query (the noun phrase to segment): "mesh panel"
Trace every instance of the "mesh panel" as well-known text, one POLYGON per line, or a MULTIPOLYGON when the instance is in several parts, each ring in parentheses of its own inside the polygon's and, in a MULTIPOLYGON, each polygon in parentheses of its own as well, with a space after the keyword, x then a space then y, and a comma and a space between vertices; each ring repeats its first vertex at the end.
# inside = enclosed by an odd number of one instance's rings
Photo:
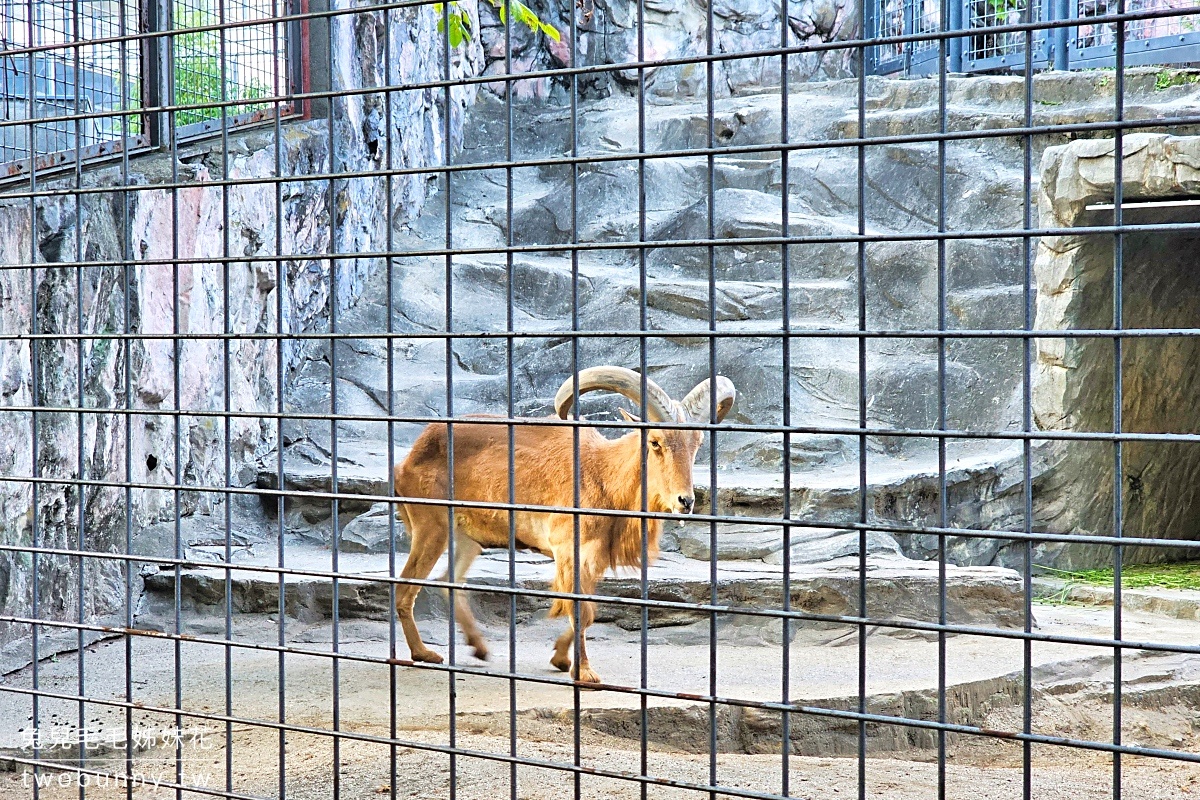
POLYGON ((0 65, 0 115, 4 122, 33 119, 31 144, 29 124, 7 124, 0 128, 0 162, 29 158, 31 145, 35 156, 83 148, 142 132, 139 116, 96 116, 83 119, 62 119, 72 115, 90 115, 140 106, 140 45, 137 40, 115 43, 71 45, 137 32, 138 22, 137 5, 115 0, 42 0, 0 0, 0 33, 3 52, 0 65), (63 46, 29 53, 13 53, 21 48, 63 46))
MULTIPOLYGON (((881 38, 900 36, 905 33, 905 0, 876 0, 877 35, 881 38)), ((878 47, 876 58, 881 62, 903 57, 904 53, 904 43, 889 43, 878 47)))
POLYGON ((1024 32, 990 33, 987 29, 1000 26, 1017 24, 1024 21, 1027 5, 1026 0, 974 0, 969 4, 970 28, 975 32, 970 41, 971 52, 970 57, 978 60, 1004 56, 1023 52, 1025 37, 1024 32))
MULTIPOLYGON (((1125 23, 1125 37, 1128 42, 1185 34, 1200 30, 1200 22, 1194 15, 1150 19, 1132 20, 1125 23)), ((1170 10, 1196 9, 1200 7, 1194 0, 1126 0, 1124 8, 1127 13, 1170 10)), ((1114 44, 1116 24, 1081 25, 1078 29, 1078 46, 1085 47, 1114 44)), ((1081 19, 1116 14, 1119 8, 1116 0, 1079 0, 1078 5, 1078 15, 1081 19)))
MULTIPOLYGON (((941 9, 941 0, 911 0, 915 5, 914 33, 919 34, 935 33, 940 31, 941 9)), ((936 40, 925 40, 913 42, 913 52, 919 52, 938 49, 940 43, 936 40)))
MULTIPOLYGON (((937 33, 941 30, 941 0, 876 0, 876 37, 892 37, 904 35, 937 33)), ((876 47, 876 59, 881 63, 905 57, 906 46, 914 54, 938 50, 938 40, 923 40, 907 44, 902 42, 884 44, 876 47)))
MULTIPOLYGON (((285 86, 286 65, 283 27, 272 24, 246 25, 240 23, 269 19, 279 13, 273 0, 238 0, 222 3, 217 0, 176 0, 173 7, 173 29, 190 31, 173 37, 174 96, 172 106, 202 106, 176 112, 176 124, 182 126, 221 118, 223 106, 211 105, 234 100, 253 100, 274 95, 278 86, 285 86), (234 25, 221 31, 203 29, 220 24, 234 25)), ((266 104, 247 103, 223 107, 229 116, 264 108, 266 104)))

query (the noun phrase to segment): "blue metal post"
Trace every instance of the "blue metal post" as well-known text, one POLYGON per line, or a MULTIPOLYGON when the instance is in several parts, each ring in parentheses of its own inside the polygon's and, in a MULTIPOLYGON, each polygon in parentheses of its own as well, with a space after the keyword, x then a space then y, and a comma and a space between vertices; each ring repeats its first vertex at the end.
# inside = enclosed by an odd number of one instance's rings
MULTIPOLYGON (((863 15, 861 20, 862 38, 866 40, 873 40, 879 36, 877 19, 873 2, 863 2, 863 15)), ((866 73, 871 75, 878 74, 878 47, 868 46, 864 48, 862 64, 866 73)))
MULTIPOLYGON (((1066 27, 1054 28, 1053 35, 1053 69, 1065 71, 1069 69, 1069 42, 1071 29, 1066 27)), ((1052 6, 1052 19, 1063 20, 1070 18, 1071 12, 1069 4, 1071 0, 1046 0, 1052 6)))
MULTIPOLYGON (((948 40, 948 56, 949 60, 948 71, 952 73, 961 73, 963 69, 963 38, 956 37, 948 40)), ((948 30, 955 31, 963 30, 963 24, 965 5, 971 0, 942 0, 949 4, 948 25, 948 30)))

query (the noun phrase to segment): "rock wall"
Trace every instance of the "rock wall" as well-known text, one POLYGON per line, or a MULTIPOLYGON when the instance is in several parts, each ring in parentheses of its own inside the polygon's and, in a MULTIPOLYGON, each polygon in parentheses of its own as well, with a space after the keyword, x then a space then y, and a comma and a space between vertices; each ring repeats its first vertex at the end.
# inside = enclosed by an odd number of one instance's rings
MULTIPOLYGON (((1193 443, 1149 440, 1122 444, 1123 531, 1129 537, 1196 539, 1200 534, 1200 452, 1193 443)), ((1200 343, 1195 337, 1150 337, 1124 340, 1121 360, 1123 395, 1121 429, 1127 433, 1200 433, 1200 412, 1197 407, 1200 343)), ((1102 433, 1113 431, 1115 367, 1114 344, 1107 338, 1037 339, 1033 408, 1040 428, 1102 433)), ((1136 233, 1123 236, 1123 326, 1129 328, 1194 328, 1200 325, 1200 277, 1193 262, 1199 237, 1193 231, 1136 233)), ((1113 235, 1109 234, 1043 237, 1035 266, 1038 294, 1036 329, 1105 329, 1113 327, 1113 235)), ((1111 442, 1055 442, 1044 446, 1048 462, 1040 505, 1047 529, 1111 535, 1114 529, 1115 448, 1111 442)), ((1042 226, 1075 227, 1112 224, 1112 210, 1089 210, 1089 205, 1113 202, 1115 145, 1111 139, 1079 142, 1047 150, 1042 163, 1042 226)), ((1200 197, 1200 138, 1138 133, 1124 137, 1123 190, 1127 199, 1200 197)), ((1112 548, 1077 545, 1048 546, 1042 556, 1064 566, 1093 566, 1111 563, 1112 548)), ((1126 223, 1196 222, 1194 208, 1126 210, 1126 223)), ((1183 551, 1157 547, 1129 547, 1124 557, 1132 563, 1196 556, 1183 551)))
MULTIPOLYGON (((563 67, 630 63, 639 61, 638 0, 538 0, 526 3, 544 20, 560 31, 560 41, 515 22, 510 27, 513 73, 532 72, 563 67), (570 29, 573 4, 578 57, 572 60, 570 29)), ((707 3, 702 0, 645 1, 642 52, 646 61, 687 58, 707 54, 707 3)), ((782 37, 779 3, 763 0, 713 0, 713 53, 746 53, 780 47, 782 37)), ((787 46, 854 40, 860 29, 856 3, 839 0, 797 0, 787 5, 787 46)), ((718 97, 755 93, 763 87, 780 85, 781 60, 777 57, 756 57, 714 62, 714 83, 718 97)), ((707 67, 704 63, 646 68, 646 91, 660 102, 679 97, 704 96, 707 92, 707 67)), ((799 81, 851 76, 855 61, 851 49, 797 54, 788 59, 789 78, 799 81)), ((487 61, 486 74, 506 74, 505 28, 492 4, 481 3, 481 33, 487 61)), ((634 92, 639 78, 636 68, 580 76, 579 96, 591 99, 606 97, 614 92, 634 92)), ((570 86, 562 78, 539 77, 514 82, 514 93, 519 98, 565 100, 570 86)), ((505 83, 490 84, 492 91, 504 95, 505 83)))
MULTIPOLYGON (((4 333, 83 334, 94 338, 0 340, 0 405, 21 409, 0 413, 0 542, 12 546, 126 552, 126 524, 135 529, 175 517, 176 491, 106 485, 128 480, 145 485, 246 486, 254 481, 254 461, 276 446, 276 422, 241 416, 226 426, 218 415, 227 400, 236 411, 275 411, 279 404, 278 365, 282 357, 285 384, 307 361, 326 358, 327 347, 307 340, 233 339, 226 343, 203 335, 328 331, 332 312, 353 305, 379 260, 328 255, 386 250, 389 200, 385 178, 307 179, 335 172, 438 165, 461 144, 465 108, 474 100, 473 89, 459 88, 450 95, 450 142, 445 141, 445 95, 427 91, 341 96, 309 120, 284 122, 278 169, 297 180, 281 184, 278 215, 275 184, 212 185, 223 173, 236 180, 274 177, 277 145, 272 127, 232 134, 227 162, 217 141, 182 147, 175 163, 166 153, 133 156, 126 177, 119 166, 86 169, 81 182, 89 190, 128 186, 132 190, 0 200, 0 263, 18 267, 0 270, 0 328, 4 333), (98 482, 79 486, 21 483, 35 474, 43 479, 98 482), (81 405, 114 413, 37 412, 30 407, 77 408, 81 405), (247 261, 208 262, 227 254, 247 261), (152 412, 186 411, 179 417, 152 412), (226 475, 225 438, 231 465, 226 475)), ((327 77, 334 89, 415 83, 441 78, 443 60, 433 10, 425 7, 335 16, 328 34, 334 56, 327 77)), ((41 618, 75 620, 79 611, 79 558, 37 557, 38 614, 41 618)), ((122 615, 125 573, 122 561, 91 559, 83 564, 87 620, 122 615)), ((32 616, 35 561, 29 552, 0 551, 0 615, 32 616)), ((424 174, 394 178, 391 188, 392 223, 400 226, 416 216, 433 184, 424 174)), ((9 665, 27 651, 28 626, 0 622, 0 644, 9 665)), ((476 43, 452 53, 451 77, 478 74, 483 54, 476 43)), ((182 491, 179 513, 211 512, 226 500, 219 494, 182 491)), ((76 179, 68 175, 38 182, 45 189, 69 189, 76 179)), ((149 553, 170 554, 175 545, 165 539, 149 545, 149 553)), ((73 632, 46 630, 46 642, 73 632)), ((477 14, 474 2, 460 4, 477 14)))

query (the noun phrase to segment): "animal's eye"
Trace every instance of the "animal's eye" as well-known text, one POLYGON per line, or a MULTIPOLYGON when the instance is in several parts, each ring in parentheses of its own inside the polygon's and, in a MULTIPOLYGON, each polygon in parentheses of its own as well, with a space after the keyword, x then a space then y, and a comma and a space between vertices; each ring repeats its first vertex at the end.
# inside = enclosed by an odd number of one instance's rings
POLYGON ((656 450, 660 450, 662 445, 656 440, 650 440, 649 444, 652 449, 656 450))

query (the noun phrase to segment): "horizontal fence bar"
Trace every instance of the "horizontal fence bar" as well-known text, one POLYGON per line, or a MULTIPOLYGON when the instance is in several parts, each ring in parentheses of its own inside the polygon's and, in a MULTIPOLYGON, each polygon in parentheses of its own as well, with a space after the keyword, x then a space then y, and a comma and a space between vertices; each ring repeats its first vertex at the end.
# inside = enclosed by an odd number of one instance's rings
MULTIPOLYGON (((208 568, 219 571, 260 573, 279 576, 294 575, 332 580, 463 591, 474 594, 494 594, 550 600, 589 601, 611 606, 666 611, 694 611, 700 614, 727 614, 731 616, 789 620, 801 622, 951 634, 1112 649, 1194 655, 1200 654, 1200 645, 1060 634, 963 624, 930 622, 912 619, 832 614, 716 603, 689 602, 578 592, 564 592, 501 584, 476 584, 365 573, 343 572, 210 562, 169 562, 165 559, 128 557, 118 554, 116 559, 159 564, 163 567, 208 568)), ((117 635, 142 637, 278 653, 287 653, 338 660, 344 659, 389 665, 397 660, 352 653, 316 650, 183 633, 10 615, 0 615, 0 621, 14 624, 117 635)), ((103 553, 76 553, 39 548, 33 551, 41 554, 104 559, 114 555, 103 553)), ((535 675, 536 682, 555 685, 572 686, 576 681, 535 675)), ((640 693, 637 688, 609 685, 611 692, 640 693)), ((476 674, 504 677, 488 670, 477 670, 476 674)), ((427 667, 422 663, 405 661, 404 666, 427 667)), ((239 579, 230 577, 226 582, 231 583, 239 579)))
MULTIPOLYGON (((861 147, 947 142, 1040 135, 1122 131, 1200 125, 1200 113, 1192 115, 1023 126, 955 131, 846 137, 835 139, 690 148, 661 151, 602 153, 505 161, 450 163, 420 167, 402 167, 240 178, 214 178, 190 182, 164 182, 102 187, 49 187, 43 190, 5 191, 0 198, 56 197, 121 192, 143 192, 202 187, 274 185, 361 178, 381 178, 420 175, 433 176, 484 171, 497 171, 527 167, 558 167, 727 155, 749 155, 849 149, 861 147)), ((569 251, 576 249, 628 249, 658 246, 658 242, 634 241, 620 244, 606 241, 487 248, 485 252, 520 252, 531 247, 569 251)), ((476 252, 474 248, 431 248, 413 254, 468 254, 476 252)), ((934 236, 953 236, 956 231, 938 231, 934 228, 924 233, 923 240, 934 240, 934 236)), ((1045 235, 1036 229, 1013 228, 1012 235, 1031 236, 1045 235)), ((713 243, 729 243, 730 239, 719 239, 713 243)), ((380 94, 377 89, 368 94, 380 94)))
MULTIPOLYGON (((1083 226, 1076 228, 1002 229, 914 233, 844 234, 835 235, 672 240, 645 242, 585 242, 570 244, 478 247, 474 248, 366 251, 354 255, 331 253, 296 253, 281 255, 229 256, 207 256, 172 258, 148 258, 126 262, 102 260, 64 263, 37 263, 0 264, 0 270, 43 270, 112 267, 131 269, 147 265, 201 265, 331 261, 353 261, 365 259, 396 259, 519 254, 548 254, 597 251, 632 251, 712 248, 716 249, 760 246, 905 242, 974 241, 1006 239, 1021 240, 1053 236, 1088 236, 1121 233, 1187 232, 1200 230, 1199 222, 1189 222, 1083 226)), ((262 338, 272 338, 334 334, 263 333, 256 335, 262 338)), ((454 332, 440 335, 475 337, 489 334, 472 332, 454 332)), ((578 335, 600 335, 603 331, 579 331, 578 335)), ((722 335, 741 335, 736 331, 721 331, 722 335)), ((712 335, 714 331, 704 330, 694 335, 712 335)), ((400 337, 405 334, 376 334, 371 335, 400 337)), ((654 335, 655 331, 636 331, 647 336, 654 335)), ((949 336, 957 329, 937 332, 949 336)), ((115 333, 106 338, 118 338, 126 334, 115 333)), ((178 334, 179 338, 188 338, 194 334, 178 334)), ((100 333, 83 335, 104 338, 100 333)), ((806 335, 801 331, 793 335, 806 335)))
MULTIPOLYGON (((679 522, 713 522, 830 529, 875 531, 903 534, 928 534, 940 537, 954 537, 1024 541, 1114 545, 1118 544, 1200 551, 1200 540, 1082 534, 1030 532, 956 527, 905 526, 883 522, 829 522, 796 518, 745 516, 716 516, 697 513, 684 514, 581 508, 514 503, 499 503, 321 491, 298 489, 293 490, 246 487, 161 484, 70 478, 7 478, 0 475, 0 483, 15 483, 42 486, 70 486, 200 492, 209 494, 253 496, 282 499, 293 497, 326 501, 350 501, 364 504, 390 503, 457 508, 635 519, 655 519, 679 522)), ((97 557, 110 557, 97 551, 88 551, 97 557)), ((0 545, 1 551, 21 547, 0 545)))
MULTIPOLYGON (((620 330, 453 331, 443 332, 438 331, 338 333, 314 332, 290 333, 198 333, 178 334, 138 333, 56 334, 0 334, 0 341, 23 341, 54 342, 92 341, 160 342, 171 341, 324 341, 337 342, 417 340, 441 340, 542 339, 568 341, 572 339, 771 339, 945 339, 954 340, 1009 339, 1035 340, 1195 338, 1200 331, 1191 328, 1056 329, 1033 330, 1011 329, 865 329, 817 328, 804 330, 788 329, 736 330, 686 329, 656 329, 652 331, 620 330)), ((54 409, 47 406, 0 406, 4 409, 54 409)), ((321 419, 339 419, 341 415, 316 415, 321 419)), ((139 410, 118 408, 113 413, 139 410)), ((79 411, 79 407, 63 407, 67 411, 79 411)), ((213 412, 220 417, 225 412, 213 412)), ((373 418, 387 419, 386 415, 373 418)))
MULTIPOLYGON (((834 435, 936 439, 1027 441, 1150 442, 1200 443, 1200 434, 1184 433, 1155 433, 1060 430, 1019 431, 838 426, 741 424, 728 422, 710 423, 701 421, 652 423, 621 420, 562 419, 555 417, 508 417, 498 416, 440 417, 401 415, 371 415, 207 410, 199 409, 104 408, 64 406, 0 406, 0 413, 45 413, 50 414, 129 417, 197 418, 429 424, 544 427, 582 427, 617 430, 635 430, 640 429, 799 434, 804 435, 834 435)), ((0 481, 23 481, 30 476, 10 475, 0 476, 0 481)))

